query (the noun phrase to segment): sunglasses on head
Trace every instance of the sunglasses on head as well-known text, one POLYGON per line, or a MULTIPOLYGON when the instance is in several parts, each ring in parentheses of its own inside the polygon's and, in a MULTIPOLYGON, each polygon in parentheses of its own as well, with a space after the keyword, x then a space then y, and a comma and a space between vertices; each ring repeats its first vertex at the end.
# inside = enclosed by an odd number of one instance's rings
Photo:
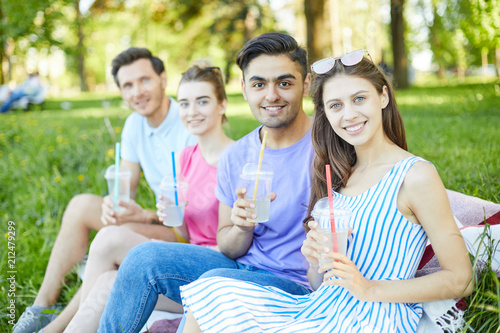
POLYGON ((363 49, 359 49, 345 54, 339 57, 330 57, 319 60, 315 62, 311 65, 311 69, 314 73, 318 74, 322 74, 326 73, 331 70, 334 66, 336 61, 339 60, 345 66, 353 66, 359 63, 363 58, 366 52, 371 60, 371 57, 367 51, 363 49))
MULTIPOLYGON (((221 71, 219 67, 213 66, 212 67, 208 67, 202 68, 201 69, 205 71, 213 71, 218 74, 221 75, 221 71)), ((184 72, 181 74, 183 75, 188 71, 184 72)))
POLYGON ((211 66, 213 67, 206 67, 202 69, 206 71, 210 71, 212 70, 220 72, 220 68, 215 66, 211 66))

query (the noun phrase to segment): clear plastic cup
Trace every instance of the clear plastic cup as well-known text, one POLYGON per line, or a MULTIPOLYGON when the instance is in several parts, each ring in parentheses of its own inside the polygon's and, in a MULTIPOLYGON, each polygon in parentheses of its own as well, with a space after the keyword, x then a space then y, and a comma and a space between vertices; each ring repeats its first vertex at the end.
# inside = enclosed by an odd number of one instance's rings
MULTIPOLYGON (((353 213, 347 206, 346 202, 338 197, 333 199, 334 212, 333 216, 335 223, 335 233, 332 233, 331 228, 331 217, 328 197, 325 197, 317 201, 311 214, 315 221, 318 223, 319 227, 317 231, 327 236, 328 241, 322 244, 328 247, 330 251, 334 251, 345 255, 347 252, 347 245, 348 231, 353 213)), ((319 264, 332 261, 332 259, 320 259, 319 264)))
POLYGON ((247 163, 243 168, 240 176, 241 186, 247 189, 247 191, 244 197, 246 200, 253 201, 255 205, 255 209, 246 209, 253 212, 258 216, 254 219, 247 218, 247 221, 257 223, 265 222, 269 221, 270 209, 270 197, 272 181, 274 173, 269 165, 262 163, 261 166, 260 173, 258 173, 258 163, 247 163), (256 194, 254 201, 254 196, 257 174, 259 174, 256 194))
POLYGON ((114 211, 122 211, 126 209, 124 207, 118 206, 117 201, 129 202, 130 198, 130 187, 131 171, 124 165, 120 165, 120 168, 118 176, 118 194, 115 193, 115 165, 112 165, 106 169, 105 178, 107 180, 108 188, 109 195, 114 203, 114 211))
MULTIPOLYGON (((348 229, 336 229, 333 234, 330 228, 318 228, 317 231, 326 236, 327 240, 328 241, 319 243, 329 248, 329 252, 335 252, 340 253, 345 255, 347 252, 347 247, 348 229)), ((318 259, 319 265, 321 265, 324 263, 333 261, 329 258, 321 259, 318 259)))
POLYGON ((187 201, 186 195, 189 185, 183 177, 178 176, 175 183, 172 174, 167 174, 162 180, 160 184, 161 195, 163 196, 162 203, 166 208, 161 211, 166 214, 166 218, 163 222, 164 225, 171 227, 177 227, 183 224, 185 208, 187 201))

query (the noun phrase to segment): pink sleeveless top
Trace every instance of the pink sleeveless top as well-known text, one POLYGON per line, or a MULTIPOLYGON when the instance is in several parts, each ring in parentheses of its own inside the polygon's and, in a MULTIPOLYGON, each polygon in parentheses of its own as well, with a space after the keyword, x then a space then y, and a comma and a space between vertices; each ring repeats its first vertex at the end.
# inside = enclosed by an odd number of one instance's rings
POLYGON ((215 195, 215 189, 217 185, 217 168, 205 162, 198 145, 193 146, 189 146, 183 149, 180 156, 180 163, 181 175, 185 178, 189 185, 187 192, 187 204, 185 210, 184 220, 188 230, 191 244, 206 246, 216 246, 216 234, 218 226, 218 216, 219 202, 215 195))

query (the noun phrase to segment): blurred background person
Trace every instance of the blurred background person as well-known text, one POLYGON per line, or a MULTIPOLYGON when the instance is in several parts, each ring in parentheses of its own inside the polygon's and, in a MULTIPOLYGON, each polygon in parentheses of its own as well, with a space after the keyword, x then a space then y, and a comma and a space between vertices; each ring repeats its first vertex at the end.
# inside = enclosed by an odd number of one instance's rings
POLYGON ((28 74, 28 79, 18 86, 12 91, 7 99, 2 106, 0 110, 1 113, 5 113, 11 108, 13 103, 20 100, 24 97, 35 97, 39 95, 43 91, 43 87, 40 80, 38 72, 28 74))

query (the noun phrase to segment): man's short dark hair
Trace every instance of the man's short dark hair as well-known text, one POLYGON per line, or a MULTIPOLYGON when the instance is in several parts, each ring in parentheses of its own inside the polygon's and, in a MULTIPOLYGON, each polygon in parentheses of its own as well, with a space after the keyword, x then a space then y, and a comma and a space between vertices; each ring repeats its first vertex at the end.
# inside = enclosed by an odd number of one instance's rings
POLYGON ((158 58, 153 56, 151 52, 147 48, 142 48, 130 47, 130 48, 122 52, 115 57, 112 62, 112 68, 111 72, 116 83, 120 87, 117 77, 117 73, 122 66, 128 65, 140 59, 150 59, 153 68, 158 75, 161 75, 165 70, 163 62, 158 58))
POLYGON ((248 41, 245 45, 239 52, 236 59, 237 64, 243 72, 243 76, 246 69, 251 61, 262 54, 271 56, 278 55, 286 55, 293 61, 298 63, 301 68, 304 81, 308 71, 307 56, 307 52, 304 48, 300 47, 295 39, 287 34, 276 32, 272 32, 263 34, 248 41))

